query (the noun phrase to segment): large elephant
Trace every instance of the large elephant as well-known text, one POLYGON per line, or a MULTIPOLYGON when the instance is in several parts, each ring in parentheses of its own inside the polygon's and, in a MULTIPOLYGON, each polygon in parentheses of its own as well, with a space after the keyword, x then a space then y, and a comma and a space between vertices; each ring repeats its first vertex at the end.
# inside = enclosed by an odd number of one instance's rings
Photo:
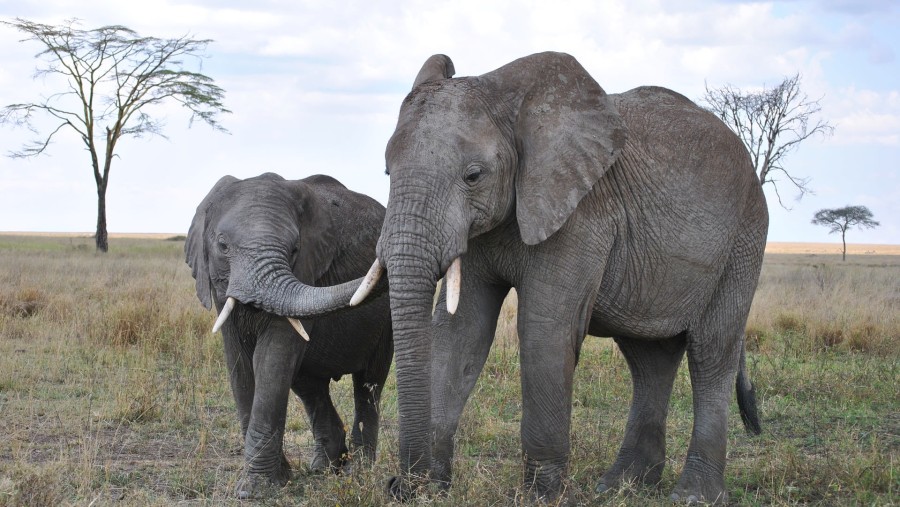
POLYGON ((448 57, 436 54, 424 64, 400 110, 397 127, 385 150, 391 191, 374 270, 387 268, 396 347, 401 475, 389 483, 394 497, 407 498, 417 485, 414 478, 427 476, 449 487, 455 432, 462 411, 490 349, 502 300, 512 286, 517 290, 523 410, 521 428, 525 484, 539 497, 554 498, 562 489, 570 453, 570 423, 573 374, 585 334, 614 337, 633 375, 633 398, 624 438, 615 462, 599 480, 598 490, 614 488, 624 480, 658 483, 665 461, 665 428, 669 400, 677 368, 686 350, 693 392, 694 426, 686 461, 672 497, 684 501, 723 501, 726 494, 724 479, 728 404, 736 382, 740 411, 749 430, 759 432, 753 390, 744 370, 743 331, 760 270, 768 224, 766 201, 743 144, 721 121, 675 92, 660 87, 643 87, 609 96, 573 57, 558 52, 530 55, 481 76, 451 79, 454 66, 448 57), (438 279, 446 273, 436 309, 432 317, 432 296, 438 279))
POLYGON ((246 473, 236 492, 242 497, 263 495, 270 486, 281 486, 290 478, 290 466, 282 451, 287 405, 291 388, 300 397, 308 414, 316 446, 311 465, 312 470, 339 469, 348 457, 344 426, 329 395, 329 380, 352 373, 356 411, 351 434, 351 447, 361 449, 362 458, 374 459, 379 427, 378 403, 390 366, 393 350, 389 304, 385 294, 365 306, 329 314, 346 305, 359 280, 333 289, 312 287, 338 284, 362 276, 370 263, 384 216, 384 207, 369 197, 351 191, 329 176, 314 176, 291 182, 270 172, 244 181, 227 175, 219 180, 196 210, 185 245, 186 258, 194 276, 199 300, 209 309, 213 303, 220 313, 213 331, 221 327, 228 371, 244 440, 246 473))

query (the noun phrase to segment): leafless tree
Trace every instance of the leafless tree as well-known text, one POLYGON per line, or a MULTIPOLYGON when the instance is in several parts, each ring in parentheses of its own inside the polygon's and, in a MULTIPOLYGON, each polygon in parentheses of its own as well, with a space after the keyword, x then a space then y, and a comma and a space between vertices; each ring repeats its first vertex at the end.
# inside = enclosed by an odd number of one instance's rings
POLYGON ((828 122, 815 118, 821 111, 820 99, 811 101, 801 89, 801 77, 799 73, 786 79, 773 88, 764 87, 761 91, 743 91, 730 85, 712 89, 707 85, 705 94, 702 99, 708 109, 724 121, 741 139, 747 148, 761 184, 771 183, 781 204, 784 208, 775 173, 780 173, 799 190, 798 200, 811 191, 808 177, 801 177, 790 173, 783 164, 784 157, 799 146, 801 142, 815 135, 830 136, 834 129, 828 122))
POLYGON ((873 220, 873 213, 865 206, 851 206, 849 205, 841 208, 831 209, 823 209, 816 212, 811 223, 815 225, 822 225, 830 228, 829 233, 841 232, 842 238, 843 249, 842 253, 842 260, 846 261, 846 240, 845 238, 847 230, 853 227, 873 229, 881 224, 877 221, 873 220))
POLYGON ((111 166, 118 142, 128 136, 163 135, 163 124, 151 115, 154 106, 171 101, 179 103, 191 112, 191 123, 198 118, 218 131, 226 131, 217 120, 218 114, 231 112, 223 106, 224 91, 209 76, 185 69, 185 58, 191 58, 199 65, 203 57, 202 53, 210 41, 192 39, 186 36, 170 39, 140 36, 128 27, 116 25, 84 30, 74 18, 57 27, 17 18, 1 23, 26 34, 24 41, 38 41, 44 48, 35 56, 46 64, 36 69, 35 77, 61 76, 65 83, 65 89, 34 102, 11 104, 0 110, 0 123, 27 127, 37 137, 9 155, 15 158, 36 156, 45 152, 56 135, 64 131, 74 131, 80 138, 89 154, 98 196, 98 215, 96 231, 96 249, 102 252, 108 251, 106 220, 106 194, 111 166), (37 128, 34 123, 35 118, 50 119, 52 126, 37 128))

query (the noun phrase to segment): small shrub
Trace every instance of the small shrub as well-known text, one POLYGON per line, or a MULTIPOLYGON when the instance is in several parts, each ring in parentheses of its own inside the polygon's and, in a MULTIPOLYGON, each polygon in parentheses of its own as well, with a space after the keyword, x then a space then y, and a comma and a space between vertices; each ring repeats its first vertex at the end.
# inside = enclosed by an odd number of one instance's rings
POLYGON ((845 339, 843 327, 837 323, 831 322, 830 323, 822 324, 811 330, 815 342, 823 348, 829 348, 837 346, 844 342, 845 339))
POLYGON ((60 505, 71 493, 71 486, 60 482, 67 476, 59 470, 55 470, 51 467, 47 469, 26 471, 22 476, 13 479, 14 486, 9 505, 32 506, 41 506, 60 505))
POLYGON ((111 313, 108 331, 110 342, 116 346, 124 346, 135 345, 152 336, 159 322, 159 312, 151 305, 142 304, 138 301, 126 301, 114 308, 111 313))
POLYGON ((776 316, 773 324, 776 330, 782 333, 789 334, 800 334, 805 332, 806 326, 803 320, 798 315, 791 313, 781 313, 776 316))
POLYGON ((765 331, 755 325, 748 325, 745 332, 745 345, 747 350, 755 352, 762 350, 768 338, 765 331))
POLYGON ((121 389, 116 392, 113 419, 134 423, 144 423, 159 420, 161 413, 159 389, 152 369, 138 368, 133 368, 121 389))
POLYGON ((34 287, 25 287, 20 289, 13 295, 0 294, 0 311, 7 315, 18 318, 26 318, 34 316, 47 306, 48 299, 44 292, 34 287))
POLYGON ((853 328, 850 332, 850 336, 848 341, 848 345, 851 350, 863 352, 869 352, 877 348, 882 340, 875 325, 869 323, 865 323, 853 328))

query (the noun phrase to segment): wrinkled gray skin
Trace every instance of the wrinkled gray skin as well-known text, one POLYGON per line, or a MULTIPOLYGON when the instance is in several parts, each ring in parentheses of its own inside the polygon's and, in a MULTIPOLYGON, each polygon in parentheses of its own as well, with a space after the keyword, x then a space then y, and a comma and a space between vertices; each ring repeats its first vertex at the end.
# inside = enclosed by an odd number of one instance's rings
POLYGON ((738 402, 749 429, 759 431, 751 385, 743 370, 743 331, 760 270, 768 223, 766 203, 744 147, 722 122, 677 93, 659 87, 644 87, 609 96, 570 55, 544 52, 523 58, 482 76, 452 79, 453 65, 446 56, 436 55, 426 62, 401 107, 398 124, 385 152, 391 195, 377 253, 389 276, 396 351, 401 476, 388 482, 393 496, 408 499, 426 475, 445 487, 450 485, 454 438, 460 415, 488 355, 502 301, 511 287, 517 288, 523 410, 521 428, 525 484, 539 499, 558 497, 568 470, 573 372, 585 334, 615 337, 633 376, 633 399, 619 456, 599 481, 598 491, 615 488, 623 481, 659 482, 665 461, 665 426, 670 393, 678 366, 686 350, 693 391, 694 425, 686 462, 672 496, 678 501, 724 501, 728 404, 737 379, 738 402), (456 256, 461 256, 462 286, 458 312, 447 314, 443 289, 432 318, 432 296, 437 282, 456 256))
POLYGON ((361 307, 301 321, 311 340, 306 343, 284 317, 314 317, 346 305, 359 280, 344 285, 331 305, 299 305, 297 301, 312 301, 310 285, 330 286, 363 276, 370 265, 385 208, 369 197, 350 191, 331 177, 317 176, 290 182, 270 172, 244 181, 227 175, 218 182, 197 209, 186 242, 186 256, 196 282, 198 298, 208 309, 213 303, 220 312, 228 296, 239 301, 222 329, 226 360, 245 445, 246 476, 237 487, 239 497, 264 496, 290 479, 290 466, 282 450, 289 391, 293 390, 304 404, 316 442, 311 465, 312 470, 340 469, 347 459, 344 426, 330 399, 329 381, 347 373, 353 376, 355 412, 350 441, 352 449, 361 449, 362 458, 374 459, 378 435, 378 402, 393 357, 388 296, 382 295, 361 307))

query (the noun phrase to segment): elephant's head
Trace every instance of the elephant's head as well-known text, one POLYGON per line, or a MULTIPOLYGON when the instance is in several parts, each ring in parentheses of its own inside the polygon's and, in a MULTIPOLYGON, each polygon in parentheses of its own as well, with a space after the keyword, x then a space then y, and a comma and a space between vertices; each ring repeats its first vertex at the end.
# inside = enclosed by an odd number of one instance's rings
MULTIPOLYGON (((625 129, 615 108, 602 89, 572 56, 558 53, 544 53, 528 56, 479 77, 452 78, 453 64, 445 55, 433 55, 419 72, 412 90, 401 106, 397 127, 386 148, 387 171, 390 176, 390 198, 375 261, 388 269, 394 327, 399 395, 401 460, 407 472, 422 473, 430 466, 429 448, 430 386, 430 324, 433 292, 438 278, 453 265, 446 278, 452 278, 458 264, 455 260, 466 253, 469 239, 516 220, 523 243, 532 245, 542 242, 559 230, 584 197, 616 160, 625 142, 625 129)), ((448 288, 448 309, 453 313, 453 296, 448 288)), ((459 283, 448 280, 448 287, 459 283)))
POLYGON ((359 280, 328 288, 311 286, 328 268, 335 254, 327 203, 323 204, 310 185, 303 181, 288 181, 275 174, 267 173, 257 177, 243 180, 228 176, 221 178, 198 207, 190 228, 185 246, 186 258, 196 282, 197 296, 207 309, 215 305, 221 312, 214 331, 223 323, 236 302, 288 318, 301 335, 306 335, 296 318, 315 317, 346 307, 359 280))

